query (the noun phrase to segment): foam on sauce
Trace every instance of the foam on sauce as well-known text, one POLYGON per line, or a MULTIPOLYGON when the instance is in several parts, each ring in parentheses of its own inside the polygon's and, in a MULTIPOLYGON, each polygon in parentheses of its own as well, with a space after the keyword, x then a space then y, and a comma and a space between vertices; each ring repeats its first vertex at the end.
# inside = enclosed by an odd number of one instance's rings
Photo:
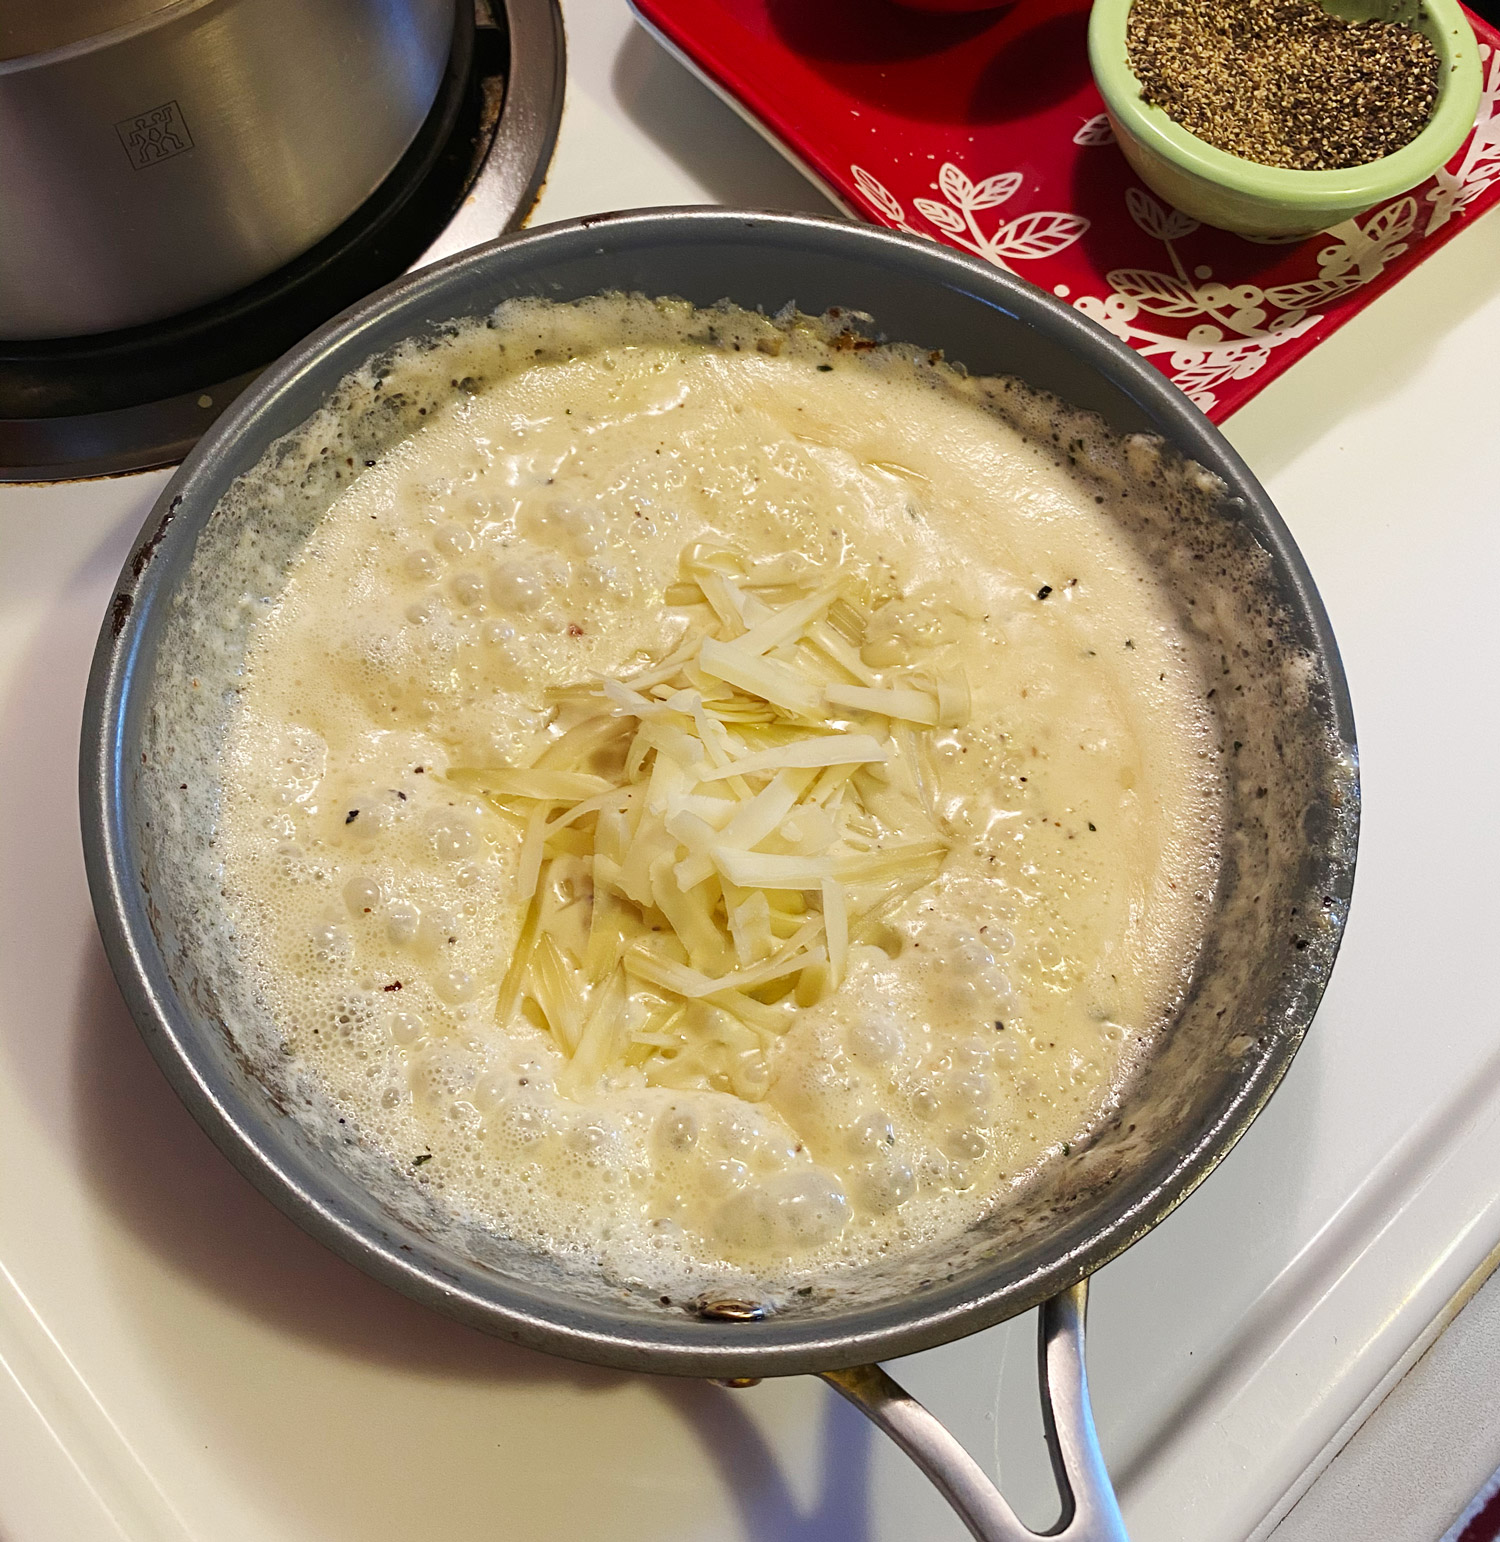
MULTIPOLYGON (((687 1293, 711 1278, 764 1292, 960 1232, 1099 1123, 1187 983, 1213 887, 1220 808, 1210 712, 1170 603, 1092 485, 998 416, 987 387, 909 349, 837 347, 835 325, 611 296, 573 306, 521 301, 471 331, 476 389, 359 475, 310 535, 276 604, 254 624, 225 759, 220 846, 241 955, 292 1051, 316 1072, 353 1123, 459 1213, 510 1237, 597 1262, 616 1277, 687 1293), (636 673, 675 648, 694 623, 680 597, 680 554, 695 543, 736 554, 751 573, 792 595, 835 577, 870 621, 862 658, 876 672, 899 660, 968 673, 973 708, 964 726, 920 731, 927 789, 950 848, 935 876, 889 906, 850 954, 839 988, 800 1008, 781 981, 754 994, 784 1010, 783 1030, 762 1037, 759 1082, 683 1072, 661 1046, 636 1044, 594 1083, 563 1076, 569 1059, 532 1001, 500 1023, 495 1004, 521 929, 522 825, 455 768, 528 765, 560 733, 555 688, 636 673)), ((580 878, 552 902, 586 932, 592 893, 580 878)))

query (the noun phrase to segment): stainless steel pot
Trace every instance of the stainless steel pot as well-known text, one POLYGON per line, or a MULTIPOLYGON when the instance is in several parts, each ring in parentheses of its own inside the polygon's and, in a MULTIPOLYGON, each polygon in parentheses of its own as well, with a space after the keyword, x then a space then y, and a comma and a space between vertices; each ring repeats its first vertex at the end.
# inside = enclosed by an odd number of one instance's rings
POLYGON ((243 287, 299 255, 336 227, 372 193, 411 142, 435 99, 454 29, 456 0, 87 0, 75 5, 37 6, 33 0, 0 0, 0 339, 41 339, 112 331, 174 315, 243 287))
POLYGON ((1020 280, 930 242, 835 221, 723 211, 667 210, 602 217, 515 236, 402 280, 325 327, 266 373, 201 442, 163 494, 128 563, 100 638, 86 704, 81 763, 84 844, 97 915, 114 970, 142 1034, 188 1107, 236 1165, 302 1226, 375 1277, 478 1328, 548 1352, 630 1370, 735 1379, 812 1371, 860 1404, 932 1473, 977 1537, 1003 1540, 1030 1536, 955 1441, 871 1362, 934 1346, 1042 1304, 1042 1355, 1069 1538, 1124 1537, 1089 1417, 1083 1362, 1084 1280, 1167 1214, 1221 1159, 1268 1098, 1302 1040, 1333 964, 1352 883, 1358 811, 1353 724, 1335 644, 1304 563, 1263 491, 1217 430, 1148 364, 1081 315, 1020 280), (446 377, 356 414, 340 407, 339 382, 371 357, 518 295, 585 296, 608 288, 821 312, 832 305, 868 313, 882 334, 946 351, 979 373, 1011 373, 1101 416, 1116 435, 1154 435, 1219 479, 1195 477, 1135 446, 1143 477, 1157 476, 1151 512, 1132 534, 1164 573, 1211 676, 1227 755, 1230 820, 1221 885, 1196 975, 1180 1011, 1106 1127, 965 1236, 862 1271, 773 1314, 726 1301, 670 1304, 454 1222, 405 1174, 321 1114, 320 1095, 279 1052, 214 924, 218 879, 210 849, 217 757, 248 624, 239 597, 255 584, 237 535, 252 518, 261 542, 289 561, 354 466, 412 432, 446 392, 446 377), (262 498, 257 467, 274 442, 279 465, 300 469, 295 493, 262 498), (329 403, 335 410, 310 437, 297 430, 329 403))

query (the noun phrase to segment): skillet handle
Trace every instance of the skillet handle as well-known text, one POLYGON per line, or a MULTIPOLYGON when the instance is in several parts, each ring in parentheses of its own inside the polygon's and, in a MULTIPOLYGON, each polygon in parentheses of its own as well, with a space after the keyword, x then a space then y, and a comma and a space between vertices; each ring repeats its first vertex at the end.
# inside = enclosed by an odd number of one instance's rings
MULTIPOLYGON (((1060 1526, 1046 1533, 1051 1542, 1128 1542, 1128 1536, 1098 1443, 1089 1401, 1084 1355, 1087 1280, 1049 1300, 1041 1307, 1038 1344, 1046 1435, 1062 1503, 1060 1526)), ((820 1373, 832 1386, 890 1435, 925 1472, 979 1542, 1039 1542, 1039 1535, 1023 1525, 986 1474, 935 1416, 909 1395, 878 1365, 820 1373)))

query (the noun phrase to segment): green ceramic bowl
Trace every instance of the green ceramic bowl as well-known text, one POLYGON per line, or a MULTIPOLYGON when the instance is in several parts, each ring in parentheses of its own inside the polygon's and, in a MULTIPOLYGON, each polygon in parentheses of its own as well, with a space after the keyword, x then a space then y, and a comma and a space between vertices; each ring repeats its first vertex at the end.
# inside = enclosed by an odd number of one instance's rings
POLYGON ((1329 228, 1425 181, 1455 153, 1474 123, 1481 89, 1481 72, 1475 36, 1457 0, 1423 0, 1416 26, 1432 40, 1442 64, 1438 100, 1428 125, 1413 141, 1390 155, 1358 167, 1331 171, 1300 171, 1259 165, 1215 148, 1175 123, 1162 109, 1146 103, 1127 59, 1126 24, 1132 0, 1094 0, 1089 29, 1090 64, 1121 148, 1140 179, 1177 209, 1206 223, 1245 235, 1271 237, 1310 233, 1329 228))

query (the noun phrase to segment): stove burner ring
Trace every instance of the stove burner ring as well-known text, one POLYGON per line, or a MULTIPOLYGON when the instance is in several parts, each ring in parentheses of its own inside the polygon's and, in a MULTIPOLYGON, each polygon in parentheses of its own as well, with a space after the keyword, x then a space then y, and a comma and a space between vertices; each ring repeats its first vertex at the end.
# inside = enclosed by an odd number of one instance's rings
POLYGON ((557 0, 478 0, 476 18, 462 2, 452 52, 436 102, 413 144, 371 198, 335 231, 298 259, 239 293, 164 322, 99 336, 32 342, 0 342, 0 482, 67 480, 144 469, 180 460, 222 411, 272 360, 329 318, 406 271, 520 227, 531 209, 550 158, 562 105, 565 42, 557 0))

